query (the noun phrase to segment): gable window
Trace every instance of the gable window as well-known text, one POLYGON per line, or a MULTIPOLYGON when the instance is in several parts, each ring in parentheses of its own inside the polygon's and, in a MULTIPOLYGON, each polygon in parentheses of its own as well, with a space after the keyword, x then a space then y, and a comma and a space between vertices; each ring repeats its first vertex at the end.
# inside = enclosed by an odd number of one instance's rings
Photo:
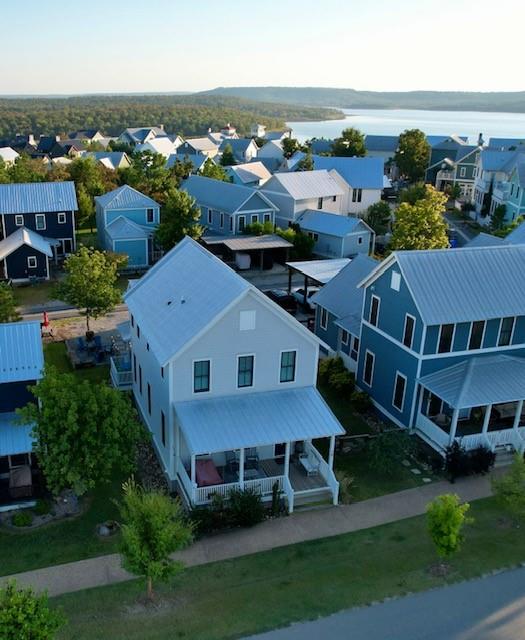
POLYGON ((160 370, 161 374, 161 378, 164 378, 164 367, 162 366, 160 370))
POLYGON ((255 330, 256 322, 256 314, 255 310, 249 310, 247 311, 241 311, 239 318, 239 327, 240 331, 255 330))
POLYGON ((265 213, 264 216, 264 223, 271 222, 271 214, 267 213, 265 213))
POLYGON ((472 323, 468 347, 469 350, 475 350, 481 348, 485 329, 485 321, 476 321, 472 323))
POLYGON ((194 393, 209 392, 210 390, 210 360, 203 360, 199 361, 194 361, 194 382, 193 387, 194 393))
POLYGON ((163 446, 166 446, 166 432, 165 415, 163 411, 161 411, 161 439, 163 446))
POLYGON ((465 177, 466 175, 466 168, 464 167, 460 167, 460 174, 459 172, 460 177, 465 177))
POLYGON ((317 207, 318 209, 322 209, 323 205, 323 199, 321 196, 319 199, 318 197, 318 202, 317 207))
POLYGON ((212 210, 208 208, 207 213, 207 222, 210 226, 212 223, 212 210))
POLYGON ((15 225, 18 226, 23 226, 24 224, 24 216, 22 215, 15 215, 15 225))
POLYGON ((378 319, 380 304, 380 300, 378 296, 372 295, 371 300, 369 314, 369 321, 371 325, 376 326, 378 325, 378 319))
POLYGON ((149 383, 147 385, 147 394, 148 412, 150 416, 151 414, 151 407, 152 403, 151 398, 151 387, 149 383))
POLYGON ((353 189, 352 194, 352 202, 355 203, 360 203, 362 200, 362 189, 358 188, 360 189, 353 189))
POLYGON ((27 259, 28 268, 32 269, 37 268, 37 258, 34 256, 29 256, 27 259))
POLYGON ((251 224, 259 223, 258 222, 258 215, 256 214, 252 214, 251 217, 251 224))
POLYGON ((342 330, 341 337, 341 341, 343 345, 348 345, 349 341, 349 335, 348 331, 344 330, 342 330))
POLYGON ((137 332, 137 338, 141 339, 140 338, 140 327, 137 323, 136 334, 137 332))
POLYGON ((320 327, 324 330, 328 329, 327 328, 328 322, 328 313, 326 309, 322 307, 319 307, 320 313, 320 327))
POLYGON ((134 327, 134 318, 133 314, 130 315, 131 327, 134 327))
POLYGON ((375 359, 375 355, 371 352, 367 350, 365 354, 364 365, 363 377, 363 381, 369 388, 372 384, 374 367, 375 359))
POLYGON ((362 244, 363 240, 363 237, 362 236, 358 236, 358 244, 362 244))
POLYGON ((281 353, 280 374, 280 382, 282 383, 295 381, 296 355, 296 351, 287 351, 281 353))
POLYGON ((355 361, 357 361, 358 357, 359 347, 360 342, 358 337, 354 337, 353 340, 352 348, 350 353, 350 357, 355 361))
POLYGON ((405 321, 403 339, 403 344, 407 347, 411 349, 413 344, 413 340, 415 323, 415 318, 407 313, 405 316, 405 321))
POLYGON ((399 373, 396 374, 392 404, 394 407, 400 411, 403 411, 404 401, 405 397, 406 383, 406 377, 399 373))
POLYGON ((154 221, 154 211, 152 208, 148 208, 146 212, 147 222, 148 223, 153 223, 154 221))
POLYGON ((446 353, 451 351, 454 333, 454 324, 441 324, 438 346, 438 353, 446 353))
POLYGON ((401 278, 400 272, 392 271, 391 276, 391 289, 395 290, 395 291, 399 292, 400 288, 401 278))
POLYGON ((515 321, 515 317, 507 317, 501 319, 499 336, 498 341, 498 346, 506 346, 511 344, 512 337, 515 321))
POLYGON ((254 355, 248 355, 246 356, 238 356, 238 382, 237 384, 238 388, 243 388, 253 386, 254 355))
POLYGON ((45 230, 46 228, 46 218, 44 214, 36 214, 35 217, 35 226, 36 230, 45 230))
POLYGON ((66 222, 66 214, 63 212, 59 213, 58 212, 58 217, 57 217, 59 225, 60 224, 65 224, 66 222))
POLYGON ((223 228, 224 226, 224 214, 222 213, 220 213, 220 228, 223 228))
POLYGON ((243 232, 245 228, 246 224, 246 217, 243 215, 238 217, 238 228, 239 232, 243 232))

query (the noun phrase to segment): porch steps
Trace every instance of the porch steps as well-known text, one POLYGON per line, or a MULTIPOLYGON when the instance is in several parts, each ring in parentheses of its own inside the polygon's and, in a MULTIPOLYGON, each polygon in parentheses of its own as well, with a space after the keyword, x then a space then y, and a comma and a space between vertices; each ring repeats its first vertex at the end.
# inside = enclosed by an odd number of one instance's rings
POLYGON ((331 490, 323 486, 316 491, 311 491, 304 495, 301 495, 296 493, 294 499, 294 510, 303 510, 316 508, 321 506, 324 507, 332 504, 332 495, 331 490))
POLYGON ((510 465, 514 459, 515 451, 510 451, 505 448, 497 448, 495 453, 496 453, 495 463, 494 464, 494 468, 498 468, 510 465))

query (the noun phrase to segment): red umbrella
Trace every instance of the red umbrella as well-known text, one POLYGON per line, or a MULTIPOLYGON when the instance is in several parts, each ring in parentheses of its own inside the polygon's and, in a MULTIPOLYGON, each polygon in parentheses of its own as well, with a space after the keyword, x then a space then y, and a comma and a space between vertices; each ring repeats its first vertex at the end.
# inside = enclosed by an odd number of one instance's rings
POLYGON ((48 314, 49 313, 45 312, 43 314, 44 319, 43 324, 44 327, 48 327, 49 325, 49 321, 48 314))

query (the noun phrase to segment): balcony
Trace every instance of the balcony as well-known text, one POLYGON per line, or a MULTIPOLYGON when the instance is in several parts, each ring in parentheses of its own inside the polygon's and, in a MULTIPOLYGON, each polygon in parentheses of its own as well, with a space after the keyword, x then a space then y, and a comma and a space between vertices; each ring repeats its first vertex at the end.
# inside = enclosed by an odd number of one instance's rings
POLYGON ((501 204, 507 201, 510 195, 510 191, 511 187, 510 183, 506 182, 497 182, 494 188, 492 197, 501 204))
POLYGON ((129 352, 127 354, 110 357, 110 375, 113 386, 117 389, 122 390, 128 390, 132 388, 132 384, 133 382, 132 377, 131 356, 129 352))

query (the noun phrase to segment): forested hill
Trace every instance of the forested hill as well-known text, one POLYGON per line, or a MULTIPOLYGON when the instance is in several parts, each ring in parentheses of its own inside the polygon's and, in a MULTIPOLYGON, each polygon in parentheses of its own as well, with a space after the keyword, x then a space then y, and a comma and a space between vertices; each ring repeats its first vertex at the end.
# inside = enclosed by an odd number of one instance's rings
POLYGON ((525 112, 525 92, 441 92, 433 91, 387 92, 358 91, 353 89, 321 88, 316 87, 219 87, 198 95, 213 95, 236 96, 244 99, 283 103, 344 108, 380 108, 387 109, 402 108, 409 109, 510 112, 525 112))
POLYGON ((168 132, 189 136, 204 134, 209 127, 216 130, 230 121, 241 134, 248 134, 253 123, 259 122, 271 129, 283 128, 285 121, 304 120, 320 120, 344 117, 336 110, 317 107, 313 108, 283 104, 257 102, 234 97, 193 95, 176 96, 172 95, 114 96, 101 95, 60 98, 0 98, 0 138, 7 138, 17 134, 62 134, 81 129, 96 128, 108 135, 118 135, 127 127, 163 124, 168 132))

